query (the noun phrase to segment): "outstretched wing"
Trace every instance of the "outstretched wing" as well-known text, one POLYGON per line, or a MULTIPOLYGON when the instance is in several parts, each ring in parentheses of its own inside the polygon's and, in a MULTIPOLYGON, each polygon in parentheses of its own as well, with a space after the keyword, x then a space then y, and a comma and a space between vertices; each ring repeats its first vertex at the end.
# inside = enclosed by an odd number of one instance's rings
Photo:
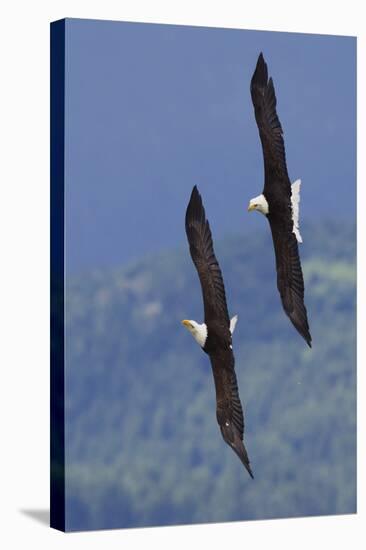
POLYGON ((278 221, 275 216, 269 214, 268 217, 270 224, 275 251, 277 275, 277 284, 284 310, 297 330, 311 347, 311 338, 304 299, 304 283, 296 236, 292 231, 291 224, 278 221))
POLYGON ((227 307, 225 291, 222 275, 219 265, 214 252, 211 233, 209 223, 206 219, 205 212, 200 195, 195 185, 192 192, 186 213, 185 224, 186 232, 189 244, 191 256, 198 273, 201 285, 203 297, 206 325, 208 320, 219 320, 223 322, 229 327, 230 323, 227 307))
POLYGON ((283 131, 276 110, 276 97, 272 78, 268 79, 268 69, 261 52, 251 81, 250 89, 255 112, 255 118, 258 126, 263 152, 265 176, 264 194, 267 195, 271 193, 271 187, 276 186, 281 188, 282 193, 286 193, 290 198, 291 194, 291 186, 287 170, 283 131))
POLYGON ((240 400, 234 364, 234 356, 230 348, 226 350, 220 350, 216 353, 210 356, 215 383, 216 395, 216 414, 218 423, 224 440, 234 451, 238 456, 252 478, 253 474, 250 465, 248 455, 243 442, 244 428, 244 419, 242 407, 240 400))

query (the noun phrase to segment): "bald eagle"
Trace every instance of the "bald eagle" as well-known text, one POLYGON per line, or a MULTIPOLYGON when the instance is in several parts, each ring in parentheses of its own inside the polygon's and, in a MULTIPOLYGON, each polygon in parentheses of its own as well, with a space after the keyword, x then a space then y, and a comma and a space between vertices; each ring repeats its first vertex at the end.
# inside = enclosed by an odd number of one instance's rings
POLYGON ((264 162, 264 188, 262 194, 250 200, 248 211, 257 210, 266 216, 270 225, 275 253, 277 276, 277 285, 281 298, 284 310, 297 330, 311 348, 312 339, 310 334, 306 308, 304 302, 304 282, 298 248, 298 242, 302 242, 299 227, 300 180, 296 181, 291 185, 287 170, 282 127, 276 111, 276 97, 272 78, 268 79, 268 69, 261 52, 252 78, 250 87, 256 120, 262 145, 264 162))
POLYGON ((204 323, 200 324, 193 320, 183 320, 182 323, 189 331, 203 350, 210 357, 216 392, 216 415, 223 439, 236 453, 252 478, 253 474, 250 465, 248 455, 243 443, 244 423, 243 413, 238 391, 237 381, 234 367, 235 363, 232 347, 232 336, 237 320, 237 315, 230 320, 227 307, 224 284, 220 268, 214 252, 212 238, 209 223, 206 219, 205 212, 200 194, 194 186, 186 212, 185 225, 191 256, 198 273, 202 289, 204 308, 204 323))

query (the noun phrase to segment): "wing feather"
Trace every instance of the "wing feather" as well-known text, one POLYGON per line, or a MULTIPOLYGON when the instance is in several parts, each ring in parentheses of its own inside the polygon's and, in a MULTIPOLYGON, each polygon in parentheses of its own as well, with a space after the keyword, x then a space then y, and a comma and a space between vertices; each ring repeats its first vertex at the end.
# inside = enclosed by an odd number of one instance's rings
POLYGON ((227 307, 225 289, 221 270, 215 255, 209 223, 206 219, 205 212, 200 195, 196 186, 193 189, 186 212, 185 225, 191 256, 197 270, 201 285, 203 297, 205 316, 205 322, 216 319, 224 322, 226 326, 230 325, 229 315, 227 307))
POLYGON ((218 423, 224 440, 236 453, 252 478, 253 476, 248 455, 243 442, 244 430, 244 415, 240 399, 234 363, 235 364, 234 356, 231 350, 221 351, 210 356, 215 383, 216 395, 216 414, 218 423))
POLYGON ((303 337, 311 348, 312 339, 310 334, 306 308, 304 302, 304 282, 298 248, 298 243, 295 235, 290 228, 285 226, 270 215, 268 215, 271 229, 275 252, 277 276, 277 285, 284 310, 297 330, 303 337))
POLYGON ((276 109, 277 102, 272 78, 268 79, 268 70, 262 54, 259 55, 256 67, 251 82, 250 90, 255 113, 255 117, 257 124, 262 145, 264 162, 265 176, 264 194, 266 195, 273 185, 279 185, 286 193, 290 198, 291 194, 291 186, 287 170, 285 149, 283 137, 283 130, 276 109))

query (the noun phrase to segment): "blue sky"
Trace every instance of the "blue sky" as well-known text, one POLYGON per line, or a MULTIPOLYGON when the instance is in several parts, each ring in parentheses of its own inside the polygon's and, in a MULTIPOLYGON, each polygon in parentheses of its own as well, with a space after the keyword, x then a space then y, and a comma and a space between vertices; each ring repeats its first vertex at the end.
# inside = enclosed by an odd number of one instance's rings
POLYGON ((123 264, 144 254, 185 245, 184 214, 192 187, 197 184, 202 194, 215 239, 223 238, 227 234, 264 230, 262 218, 246 211, 248 200, 262 191, 263 183, 263 165, 261 148, 249 91, 249 85, 259 52, 263 52, 275 84, 278 112, 284 130, 288 169, 291 180, 302 178, 301 220, 316 220, 320 218, 355 220, 356 189, 356 38, 318 35, 68 19, 66 25, 66 266, 68 273, 123 264))

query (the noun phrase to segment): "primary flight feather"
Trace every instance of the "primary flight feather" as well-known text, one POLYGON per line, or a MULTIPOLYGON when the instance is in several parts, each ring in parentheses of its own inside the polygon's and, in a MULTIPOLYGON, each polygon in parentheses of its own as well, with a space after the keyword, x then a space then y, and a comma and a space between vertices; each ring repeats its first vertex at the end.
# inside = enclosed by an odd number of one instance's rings
POLYGON ((291 185, 287 170, 283 131, 276 110, 276 97, 272 78, 268 78, 268 72, 267 65, 261 52, 251 82, 250 90, 257 124, 263 151, 264 169, 264 188, 262 194, 250 200, 248 211, 257 210, 266 216, 270 225, 275 253, 277 276, 277 285, 284 310, 297 330, 311 348, 312 339, 310 334, 306 308, 304 302, 304 282, 298 248, 298 242, 302 242, 299 227, 300 179, 291 185))
POLYGON ((244 426, 244 420, 235 371, 235 362, 232 347, 232 333, 236 325, 237 315, 230 320, 227 307, 224 284, 221 271, 214 252, 212 238, 209 223, 206 219, 205 212, 200 195, 195 185, 186 212, 185 225, 191 256, 198 273, 202 290, 204 309, 204 323, 200 324, 193 320, 183 320, 183 324, 191 333, 200 346, 210 357, 216 392, 216 417, 224 440, 236 453, 252 478, 253 476, 248 456, 243 442, 244 426))

